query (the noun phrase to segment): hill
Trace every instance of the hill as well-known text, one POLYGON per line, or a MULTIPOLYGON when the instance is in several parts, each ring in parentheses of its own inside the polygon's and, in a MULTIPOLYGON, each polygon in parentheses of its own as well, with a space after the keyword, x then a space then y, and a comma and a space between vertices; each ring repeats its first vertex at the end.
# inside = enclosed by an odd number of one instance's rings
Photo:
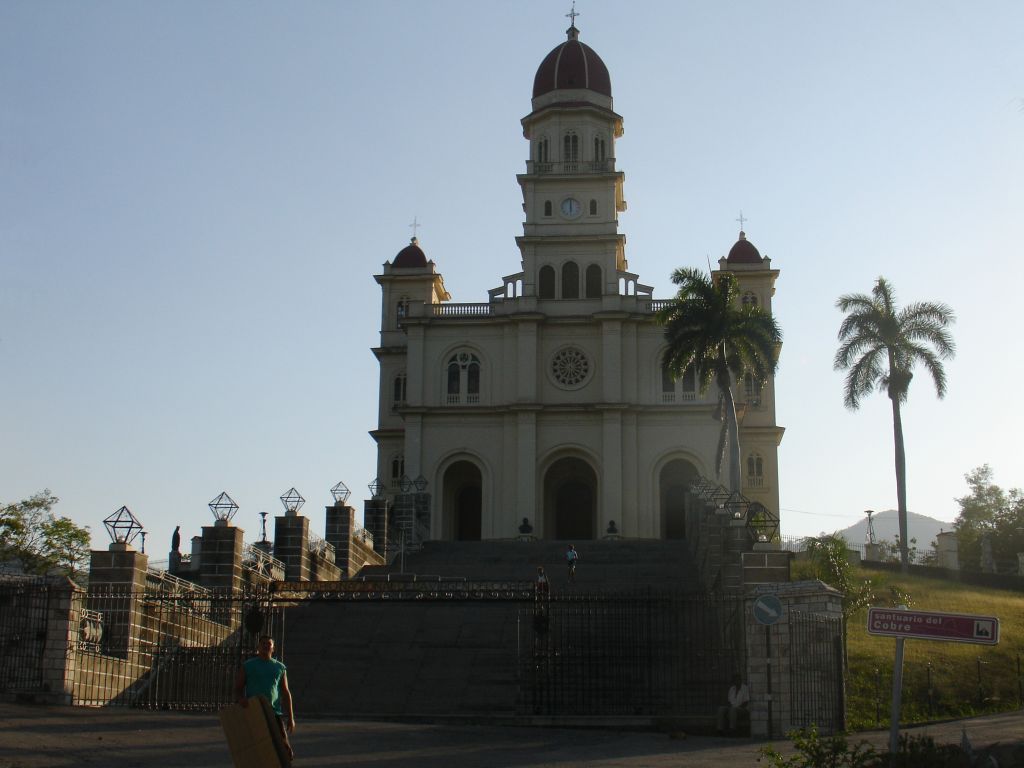
MULTIPOLYGON (((928 550, 940 531, 949 531, 953 529, 953 523, 908 511, 908 526, 909 538, 917 540, 918 550, 928 550)), ((887 510, 873 515, 876 539, 880 541, 894 541, 899 534, 898 515, 897 510, 887 510)), ((838 532, 851 544, 858 545, 865 543, 867 536, 867 520, 866 515, 862 520, 838 532)))

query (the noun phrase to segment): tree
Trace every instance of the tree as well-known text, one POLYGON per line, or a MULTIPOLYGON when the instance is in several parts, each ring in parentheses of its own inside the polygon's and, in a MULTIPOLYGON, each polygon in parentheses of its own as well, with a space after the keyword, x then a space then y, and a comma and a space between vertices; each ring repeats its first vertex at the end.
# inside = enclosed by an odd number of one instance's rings
POLYGON ((26 573, 42 575, 58 569, 70 576, 83 569, 89 556, 91 535, 88 527, 80 527, 68 518, 55 515, 52 508, 60 500, 47 489, 23 501, 0 506, 0 560, 18 562, 26 573))
POLYGON ((906 401, 915 366, 921 363, 932 377, 939 399, 946 393, 946 377, 942 362, 955 354, 955 346, 948 328, 956 319, 948 304, 921 301, 898 310, 893 289, 883 277, 878 277, 870 296, 863 294, 845 294, 837 300, 837 307, 846 314, 837 333, 840 344, 834 359, 835 370, 848 369, 845 384, 845 406, 857 411, 863 398, 877 388, 885 390, 892 405, 898 516, 900 533, 902 571, 907 572, 909 565, 906 489, 906 462, 901 407, 906 401))
POLYGON ((671 278, 679 290, 657 317, 665 326, 665 337, 669 343, 661 363, 672 376, 679 378, 691 369, 696 372, 701 393, 705 393, 712 382, 717 385, 724 420, 723 427, 727 440, 720 444, 718 474, 727 441, 730 458, 729 486, 732 492, 740 492, 740 449, 733 383, 747 373, 757 382, 764 383, 776 370, 782 333, 774 318, 759 306, 740 306, 738 300, 738 283, 731 273, 721 272, 712 277, 696 269, 681 268, 674 271, 671 278))
MULTIPOLYGON (((862 609, 878 602, 877 590, 880 584, 874 577, 860 579, 849 559, 849 546, 844 537, 837 533, 804 539, 807 556, 807 565, 804 575, 819 579, 842 593, 842 629, 844 640, 844 667, 847 663, 845 641, 849 618, 862 609)), ((894 605, 912 605, 911 597, 901 587, 893 585, 890 589, 890 602, 894 605)))
POLYGON ((1024 551, 1024 494, 1018 487, 1005 491, 993 482, 991 468, 985 464, 964 475, 970 491, 966 496, 956 499, 961 509, 953 526, 957 533, 959 557, 962 568, 978 571, 981 561, 982 541, 987 535, 992 545, 992 552, 997 564, 1009 562, 1016 565, 1016 553, 1024 551))

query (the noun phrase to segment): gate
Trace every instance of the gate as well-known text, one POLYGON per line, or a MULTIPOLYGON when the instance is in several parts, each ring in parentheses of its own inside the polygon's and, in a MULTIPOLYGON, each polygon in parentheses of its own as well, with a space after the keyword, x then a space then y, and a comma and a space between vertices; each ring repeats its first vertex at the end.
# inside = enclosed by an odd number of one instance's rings
POLYGON ((551 716, 580 715, 653 716, 712 715, 734 672, 745 670, 745 648, 741 601, 648 590, 638 593, 538 596, 531 607, 519 611, 519 714, 551 716))
POLYGON ((845 694, 843 678, 843 642, 841 618, 793 611, 788 615, 791 647, 790 682, 790 720, 792 728, 800 728, 816 725, 824 732, 838 733, 845 730, 845 694))

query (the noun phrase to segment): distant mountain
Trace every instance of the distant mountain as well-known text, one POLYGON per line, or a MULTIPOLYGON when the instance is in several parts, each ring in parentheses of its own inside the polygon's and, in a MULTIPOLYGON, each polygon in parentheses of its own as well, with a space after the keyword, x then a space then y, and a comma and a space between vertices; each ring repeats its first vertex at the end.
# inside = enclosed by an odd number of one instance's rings
MULTIPOLYGON (((919 551, 929 549, 939 531, 953 531, 953 524, 924 515, 908 512, 908 531, 910 540, 916 538, 919 551)), ((875 534, 878 541, 894 541, 899 535, 898 514, 895 509, 876 513, 873 517, 875 534)), ((845 537, 850 544, 861 545, 867 541, 867 520, 866 515, 862 520, 837 532, 845 537)))

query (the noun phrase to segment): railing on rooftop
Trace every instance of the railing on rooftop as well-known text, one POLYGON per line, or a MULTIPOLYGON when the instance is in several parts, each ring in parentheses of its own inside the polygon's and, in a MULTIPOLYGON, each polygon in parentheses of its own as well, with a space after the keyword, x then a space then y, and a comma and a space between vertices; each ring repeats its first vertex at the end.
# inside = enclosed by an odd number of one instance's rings
POLYGON ((492 314, 492 306, 488 303, 443 303, 445 304, 431 304, 433 316, 438 317, 479 316, 487 316, 492 314))
POLYGON ((327 542, 316 533, 310 531, 309 535, 307 548, 310 554, 321 557, 329 562, 335 562, 336 554, 334 546, 327 542))
POLYGON ((167 571, 156 568, 151 565, 147 570, 146 579, 147 590, 154 590, 163 593, 172 593, 206 591, 206 589, 195 583, 171 574, 167 571))
POLYGON ((364 543, 368 548, 373 548, 374 539, 372 534, 364 528, 358 527, 353 532, 352 539, 358 539, 364 543))
POLYGON ((246 543, 244 547, 242 557, 242 566, 247 570, 274 580, 283 580, 285 576, 285 563, 266 552, 253 544, 246 543))
POLYGON ((607 158, 602 160, 578 160, 545 162, 537 161, 527 161, 527 172, 546 175, 554 175, 588 173, 607 173, 615 171, 615 158, 607 158))

